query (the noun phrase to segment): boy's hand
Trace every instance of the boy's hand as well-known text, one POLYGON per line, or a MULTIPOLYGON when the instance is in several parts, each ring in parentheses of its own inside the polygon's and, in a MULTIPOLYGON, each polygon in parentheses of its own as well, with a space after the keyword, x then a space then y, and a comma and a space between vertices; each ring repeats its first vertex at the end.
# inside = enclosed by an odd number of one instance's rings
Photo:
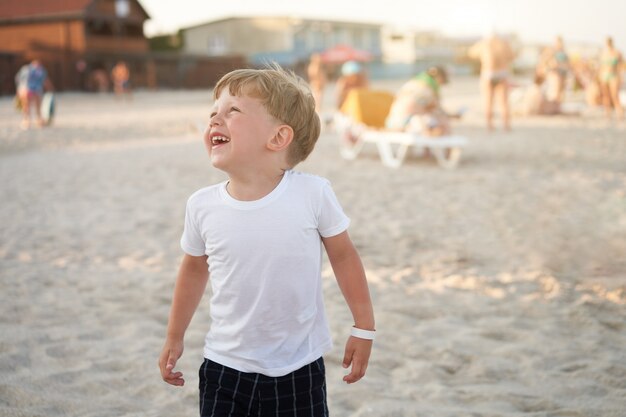
POLYGON ((342 380, 349 384, 357 382, 365 375, 373 343, 371 340, 362 339, 350 336, 346 344, 343 362, 342 365, 346 369, 352 365, 351 371, 347 376, 346 374, 342 380))
POLYGON ((185 382, 182 372, 174 372, 173 370, 177 361, 182 355, 184 347, 183 341, 172 341, 168 339, 166 342, 159 359, 159 366, 162 378, 166 383, 176 386, 183 386, 185 382))

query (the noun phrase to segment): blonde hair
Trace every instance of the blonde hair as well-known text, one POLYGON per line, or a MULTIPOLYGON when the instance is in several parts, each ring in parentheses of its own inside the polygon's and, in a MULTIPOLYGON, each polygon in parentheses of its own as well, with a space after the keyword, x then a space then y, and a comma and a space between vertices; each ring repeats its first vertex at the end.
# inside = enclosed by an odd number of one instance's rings
POLYGON ((218 99, 222 91, 227 87, 230 94, 234 96, 247 95, 261 100, 268 113, 293 129, 294 135, 293 140, 287 151, 287 161, 291 168, 306 159, 313 149, 320 135, 320 120, 315 110, 315 100, 309 87, 304 80, 290 71, 284 70, 277 64, 272 64, 262 69, 241 69, 235 70, 223 76, 215 86, 213 94, 214 99, 218 99))

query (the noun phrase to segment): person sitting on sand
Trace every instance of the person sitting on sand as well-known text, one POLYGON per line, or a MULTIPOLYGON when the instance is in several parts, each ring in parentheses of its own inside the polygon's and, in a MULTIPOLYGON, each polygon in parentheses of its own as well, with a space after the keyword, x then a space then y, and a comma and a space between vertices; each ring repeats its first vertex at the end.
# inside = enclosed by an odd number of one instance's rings
POLYGON ((349 223, 328 181, 318 176, 297 172, 292 169, 310 154, 320 134, 320 121, 315 109, 315 101, 307 84, 294 74, 276 66, 265 69, 241 69, 225 74, 214 88, 214 102, 204 139, 212 165, 228 174, 228 180, 199 190, 188 199, 181 248, 185 251, 176 282, 165 343, 158 361, 163 381, 176 386, 184 385, 183 373, 173 370, 183 352, 184 334, 201 299, 210 275, 212 294, 210 302, 210 327, 205 340, 204 357, 200 372, 200 416, 296 415, 328 416, 325 371, 322 355, 330 349, 332 344, 323 302, 321 274, 322 245, 325 250, 354 321, 344 352, 342 366, 351 369, 343 379, 347 384, 359 381, 365 375, 375 333, 374 315, 363 265, 347 231, 349 223))
POLYGON ((357 88, 368 88, 369 83, 367 75, 362 65, 355 61, 348 61, 341 66, 341 75, 336 83, 337 109, 341 108, 350 90, 357 88))
POLYGON ((547 96, 546 92, 543 87, 544 82, 544 78, 542 74, 536 73, 534 77, 533 84, 527 87, 523 92, 521 107, 521 113, 526 116, 539 115, 549 116, 550 115, 566 115, 570 116, 579 115, 579 112, 573 111, 564 111, 563 108, 562 103, 556 100, 550 100, 547 96))
POLYGON ((493 130, 493 106, 494 96, 498 96, 501 106, 504 126, 506 130, 510 130, 510 113, 508 97, 509 93, 509 86, 510 68, 515 56, 508 42, 494 33, 492 33, 472 46, 468 52, 469 57, 480 60, 481 70, 480 82, 482 95, 484 102, 484 108, 488 131, 493 130))
POLYGON ((417 132, 427 136, 441 136, 450 133, 449 115, 441 107, 440 87, 448 82, 447 73, 443 67, 435 66, 422 72, 404 84, 396 94, 385 123, 387 129, 395 130, 417 132))
POLYGON ((602 91, 600 86, 600 82, 597 65, 592 60, 586 59, 579 59, 573 67, 573 73, 575 77, 576 85, 584 90, 585 100, 588 107, 592 108, 603 105, 602 95, 602 91))

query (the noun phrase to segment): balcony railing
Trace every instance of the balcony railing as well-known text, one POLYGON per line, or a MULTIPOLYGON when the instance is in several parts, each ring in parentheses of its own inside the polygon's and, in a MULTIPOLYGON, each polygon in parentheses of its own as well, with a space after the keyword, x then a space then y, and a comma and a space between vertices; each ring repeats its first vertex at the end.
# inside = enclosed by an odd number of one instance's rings
POLYGON ((86 49, 91 52, 144 52, 149 50, 148 41, 142 37, 127 37, 117 36, 89 35, 86 40, 86 49))

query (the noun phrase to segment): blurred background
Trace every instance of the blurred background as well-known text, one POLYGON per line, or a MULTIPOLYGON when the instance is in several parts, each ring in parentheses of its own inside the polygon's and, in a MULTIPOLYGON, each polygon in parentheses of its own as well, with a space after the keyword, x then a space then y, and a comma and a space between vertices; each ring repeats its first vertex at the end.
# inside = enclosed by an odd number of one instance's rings
MULTIPOLYGON (((434 63, 446 66, 452 74, 471 74, 479 72, 478 63, 468 58, 468 48, 485 34, 495 32, 509 40, 516 53, 514 68, 517 74, 531 71, 536 66, 543 49, 552 44, 557 36, 563 37, 572 65, 597 59, 606 36, 613 36, 617 49, 626 46, 626 3, 615 0, 601 0, 592 2, 550 1, 472 1, 442 0, 438 2, 368 1, 317 1, 285 2, 273 0, 261 1, 209 2, 150 0, 3 0, 0 4, 0 94, 15 93, 14 76, 22 65, 36 59, 41 61, 57 91, 109 91, 113 88, 109 75, 116 63, 122 60, 128 64, 134 88, 208 88, 222 75, 234 67, 261 65, 269 59, 304 74, 310 55, 342 45, 367 53, 368 71, 371 79, 406 78, 434 63)), ((337 68, 328 61, 327 70, 331 78, 337 74, 337 68)))

